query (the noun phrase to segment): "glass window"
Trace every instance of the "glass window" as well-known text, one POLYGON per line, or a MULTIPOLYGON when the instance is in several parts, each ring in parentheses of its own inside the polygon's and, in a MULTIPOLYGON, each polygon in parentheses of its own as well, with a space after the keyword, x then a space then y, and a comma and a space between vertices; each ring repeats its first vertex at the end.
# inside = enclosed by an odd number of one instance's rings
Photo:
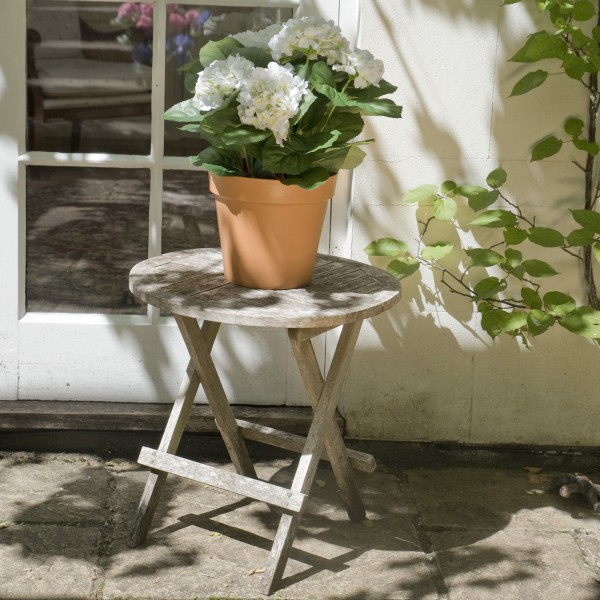
POLYGON ((115 20, 118 5, 110 2, 91 3, 62 0, 27 0, 27 32, 28 150, 63 152, 92 152, 138 154, 150 154, 150 127, 152 71, 151 67, 134 59, 132 43, 126 38, 124 28, 115 20))
POLYGON ((148 257, 148 235, 149 171, 144 169, 78 168, 72 167, 27 167, 26 254, 26 308, 28 312, 61 312, 129 314, 144 314, 147 310, 134 300, 128 289, 128 275, 131 268, 138 262, 148 257))

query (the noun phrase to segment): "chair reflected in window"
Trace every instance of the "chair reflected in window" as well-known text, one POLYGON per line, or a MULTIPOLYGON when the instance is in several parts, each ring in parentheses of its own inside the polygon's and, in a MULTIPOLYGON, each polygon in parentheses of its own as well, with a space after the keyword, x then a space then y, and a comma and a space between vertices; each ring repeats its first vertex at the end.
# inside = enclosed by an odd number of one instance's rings
POLYGON ((151 109, 151 66, 133 62, 131 48, 116 41, 120 31, 110 24, 109 14, 114 13, 114 5, 109 6, 111 13, 105 12, 103 21, 91 9, 79 8, 72 3, 62 2, 49 3, 45 0, 30 0, 28 4, 27 59, 28 103, 28 150, 71 152, 84 151, 99 152, 150 153, 149 128, 151 109), (94 122, 99 119, 104 121, 85 138, 85 148, 82 148, 82 122, 94 122), (101 32, 87 21, 86 17, 95 22, 104 22, 106 26, 101 32))

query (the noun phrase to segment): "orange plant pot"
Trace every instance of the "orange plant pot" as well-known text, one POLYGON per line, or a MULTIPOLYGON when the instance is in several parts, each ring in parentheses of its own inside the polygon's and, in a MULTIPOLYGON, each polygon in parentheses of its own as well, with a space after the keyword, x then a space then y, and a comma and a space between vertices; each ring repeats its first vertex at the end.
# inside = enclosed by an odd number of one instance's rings
POLYGON ((244 287, 264 289, 288 289, 306 286, 311 280, 327 206, 335 190, 336 176, 332 177, 320 186, 312 190, 306 190, 297 186, 286 186, 275 180, 238 177, 222 177, 209 173, 210 189, 215 196, 217 217, 223 260, 224 276, 231 282, 244 287))

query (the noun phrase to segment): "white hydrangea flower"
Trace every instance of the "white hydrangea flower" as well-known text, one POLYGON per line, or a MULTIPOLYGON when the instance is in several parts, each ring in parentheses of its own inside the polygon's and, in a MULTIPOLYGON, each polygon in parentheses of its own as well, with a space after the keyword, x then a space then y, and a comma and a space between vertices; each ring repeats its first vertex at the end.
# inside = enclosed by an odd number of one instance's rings
POLYGON ((288 137, 290 120, 297 114, 301 100, 308 91, 308 82, 293 74, 293 68, 289 65, 283 66, 271 61, 267 68, 255 68, 240 89, 238 99, 238 114, 242 123, 251 125, 260 130, 269 130, 273 132, 277 144, 281 146, 288 137))
POLYGON ((273 36, 281 30, 281 24, 274 23, 259 31, 252 31, 250 30, 238 33, 231 36, 239 42, 245 47, 256 47, 269 51, 269 42, 273 36))
POLYGON ((357 88, 365 88, 371 85, 379 86, 379 83, 383 76, 384 70, 384 66, 382 61, 374 58, 370 51, 357 49, 355 51, 344 53, 340 60, 340 64, 333 65, 332 69, 336 71, 344 71, 354 79, 354 86, 357 88))
POLYGON ((286 22, 279 33, 272 38, 269 44, 273 58, 277 60, 283 57, 290 57, 297 51, 305 55, 311 60, 316 60, 320 57, 324 57, 330 65, 340 61, 342 55, 349 47, 348 41, 344 38, 339 27, 331 21, 326 21, 319 17, 304 17, 300 19, 291 19, 286 22))
POLYGON ((218 60, 213 62, 199 74, 195 89, 194 102, 200 111, 207 111, 220 108, 228 97, 238 90, 244 81, 248 78, 255 67, 253 63, 245 58, 235 55, 223 60, 218 60))

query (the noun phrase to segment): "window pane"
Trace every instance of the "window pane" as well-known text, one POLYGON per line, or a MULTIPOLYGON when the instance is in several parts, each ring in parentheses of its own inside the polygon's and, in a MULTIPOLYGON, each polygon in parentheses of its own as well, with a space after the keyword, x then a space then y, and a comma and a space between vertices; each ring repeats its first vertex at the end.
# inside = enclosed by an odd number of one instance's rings
POLYGON ((119 5, 111 2, 76 2, 65 0, 27 0, 27 14, 28 150, 100 152, 146 154, 150 152, 151 67, 135 61, 131 42, 124 37, 123 27, 115 21, 119 5))
POLYGON ((207 173, 203 171, 165 171, 164 178, 162 236, 162 251, 167 252, 199 247, 219 247, 219 241, 214 199, 209 190, 207 173))
POLYGON ((27 167, 26 254, 26 307, 29 312, 81 312, 133 314, 145 313, 145 308, 135 301, 128 290, 128 274, 133 265, 147 257, 149 189, 150 182, 149 171, 144 169, 75 168, 27 167))
MULTIPOLYGON (((235 33, 249 30, 258 31, 273 23, 284 21, 292 17, 292 9, 285 9, 220 7, 215 5, 191 6, 180 4, 168 4, 167 11, 166 67, 165 105, 166 108, 192 96, 192 92, 185 89, 184 82, 184 75, 178 71, 179 67, 197 58, 200 47, 210 40, 218 40, 235 33)), ((206 145, 198 135, 180 131, 176 123, 165 121, 165 154, 172 156, 185 156, 198 154, 206 145)))

